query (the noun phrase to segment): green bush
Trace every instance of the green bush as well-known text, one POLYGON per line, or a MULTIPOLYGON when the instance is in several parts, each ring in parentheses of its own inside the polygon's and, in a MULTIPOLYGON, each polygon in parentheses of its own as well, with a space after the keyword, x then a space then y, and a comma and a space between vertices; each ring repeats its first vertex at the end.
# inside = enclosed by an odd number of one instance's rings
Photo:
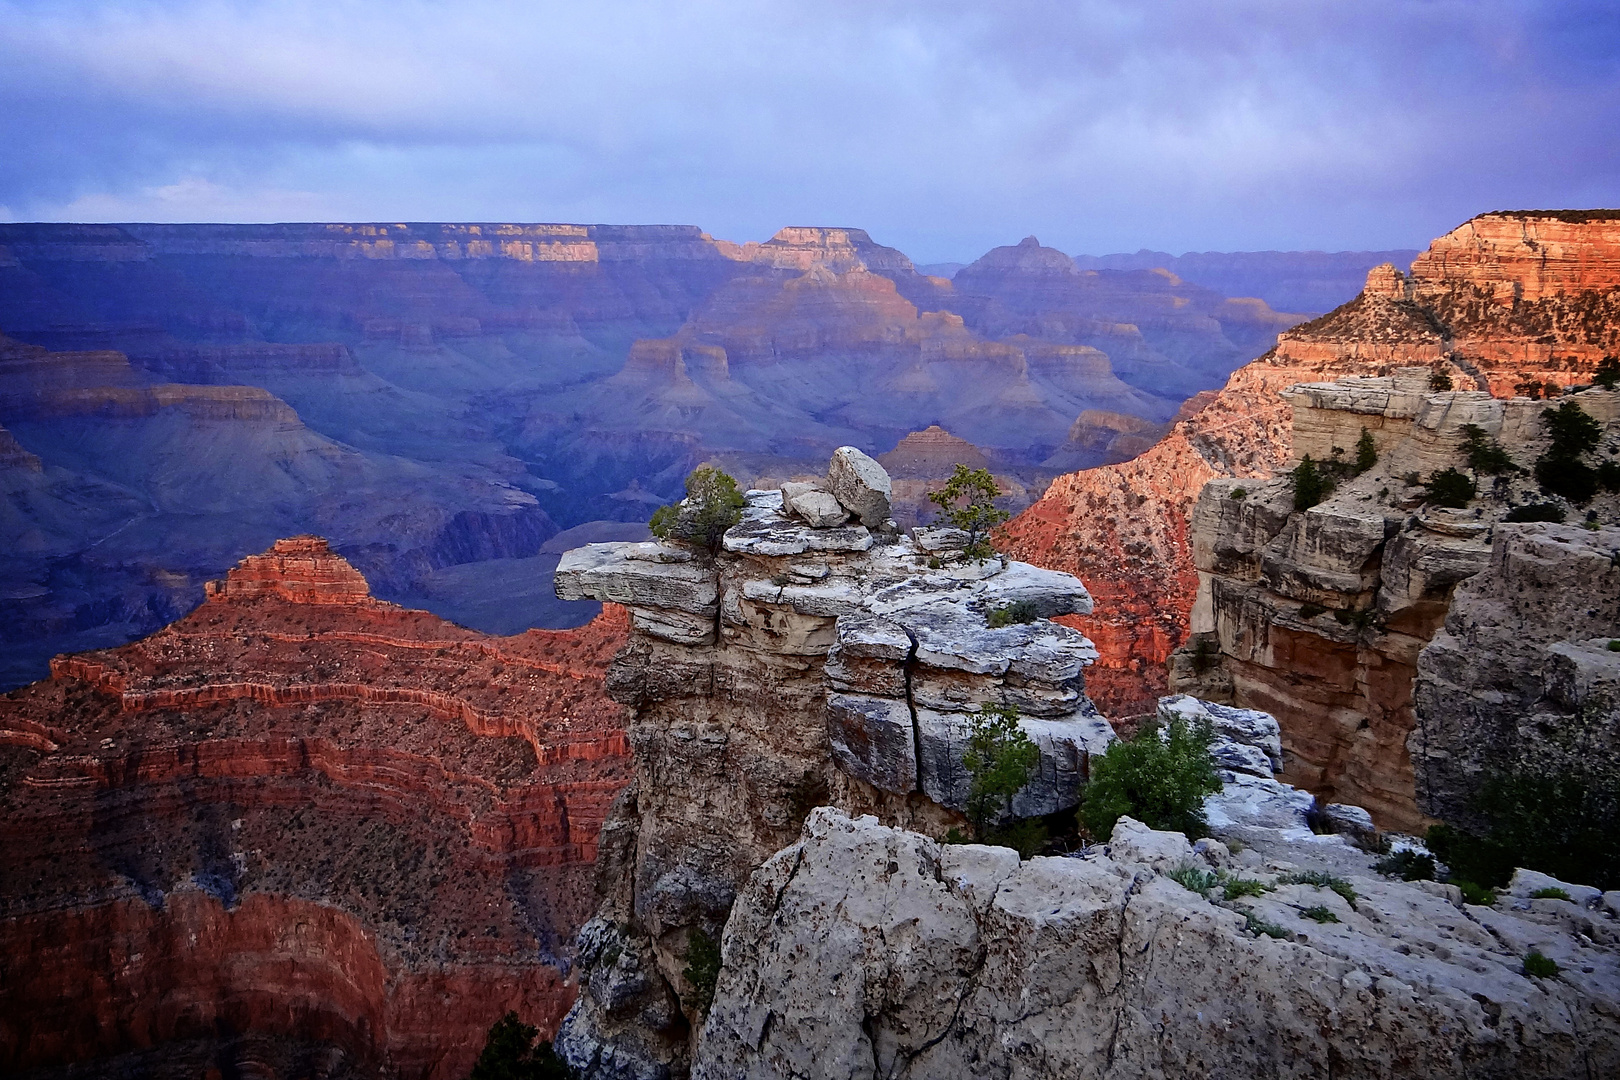
POLYGON ((1471 812, 1484 827, 1477 834, 1445 823, 1431 827, 1425 842, 1450 868, 1452 876, 1490 886, 1505 886, 1517 866, 1607 890, 1620 888, 1620 785, 1615 780, 1580 769, 1566 769, 1551 775, 1516 769, 1489 774, 1469 804, 1471 812))
POLYGON ((1511 459, 1499 442, 1488 437, 1483 429, 1473 424, 1464 424, 1460 430, 1464 436, 1463 447, 1470 468, 1477 473, 1495 475, 1516 470, 1511 459))
POLYGON ((1334 486, 1332 478, 1326 468, 1320 466, 1307 454, 1291 472, 1293 487, 1295 511, 1303 511, 1322 502, 1331 492, 1334 486))
POLYGON ((1189 890, 1202 896, 1206 894, 1219 883, 1219 876, 1214 872, 1191 865, 1185 865, 1169 872, 1166 876, 1189 890))
POLYGON ((690 474, 685 480, 686 499, 679 503, 658 508, 648 525, 656 537, 684 542, 706 549, 712 553, 718 552, 725 532, 740 521, 745 500, 732 476, 709 466, 701 466, 690 474))
POLYGON ((989 827, 981 842, 996 846, 1008 847, 1017 851, 1021 859, 1029 859, 1044 848, 1049 837, 1045 824, 1037 818, 1018 818, 1004 825, 989 827))
POLYGON ((1534 474, 1544 494, 1556 495, 1582 505, 1595 495, 1599 484, 1599 472, 1582 460, 1583 455, 1595 449, 1601 440, 1602 427, 1574 401, 1566 401, 1556 409, 1547 409, 1542 412, 1541 419, 1551 438, 1549 449, 1535 463, 1534 474))
POLYGON ((1347 880, 1330 873, 1308 870, 1288 873, 1279 876, 1277 880, 1279 884, 1307 884, 1319 888, 1328 888, 1344 898, 1353 910, 1357 908, 1358 894, 1347 880))
POLYGON ((1239 486, 1232 489, 1228 496, 1229 499, 1239 501, 1245 499, 1248 493, 1244 487, 1239 486))
POLYGON ((470 1080, 567 1080, 574 1075, 564 1061, 556 1055, 549 1041, 535 1042, 539 1031, 536 1027, 522 1023, 515 1012, 509 1011, 490 1028, 484 1047, 470 1072, 470 1080))
POLYGON ((1405 881, 1426 880, 1434 880, 1436 873, 1436 864, 1433 856, 1408 849, 1403 849, 1387 856, 1376 863, 1375 868, 1380 874, 1405 881))
POLYGON ((1016 600, 1002 607, 995 608, 989 611, 986 618, 988 626, 992 628, 1003 628, 1011 625, 1032 623, 1040 617, 1038 607, 1034 602, 1026 600, 1016 600))
POLYGON ((1090 781, 1084 790, 1080 819, 1092 838, 1107 839, 1120 817, 1129 815, 1155 829, 1179 831, 1194 839, 1208 832, 1202 810, 1203 798, 1221 788, 1209 751, 1215 736, 1207 722, 1195 727, 1178 718, 1164 731, 1147 724, 1129 740, 1116 742, 1100 757, 1092 757, 1090 781))
POLYGON ((1228 901, 1246 897, 1259 897, 1273 888, 1257 879, 1232 878, 1223 883, 1224 898, 1228 901))
POLYGON ((1376 444, 1369 430, 1363 426, 1356 447, 1356 458, 1354 466, 1355 475, 1359 475, 1368 471, 1376 464, 1378 457, 1376 444))
POLYGON ((942 490, 928 493, 928 499, 940 508, 945 520, 953 527, 967 533, 968 541, 963 551, 964 556, 982 562, 994 554, 989 538, 990 530, 1010 517, 1009 513, 994 506, 994 500, 1002 494, 988 469, 971 469, 956 463, 952 476, 942 490))
POLYGON ((718 943, 701 929, 694 927, 688 931, 685 958, 686 964, 682 972, 683 977, 690 985, 691 989, 686 1004, 701 1016, 706 1016, 712 1003, 721 966, 721 951, 718 943))
POLYGON ((1298 611, 1299 617, 1304 620, 1313 619, 1323 614, 1327 611, 1327 607, 1314 603, 1308 602, 1301 605, 1298 611))
POLYGON ((1445 392, 1453 389, 1453 381, 1449 374, 1442 370, 1436 369, 1431 374, 1428 385, 1431 392, 1445 392))
POLYGON ((1620 382, 1620 358, 1613 356, 1605 356, 1599 362, 1594 373, 1593 384, 1608 390, 1614 390, 1620 382))
POLYGON ((1330 908, 1323 905, 1319 905, 1303 909, 1300 914, 1304 918, 1310 919, 1320 923, 1340 923, 1339 919, 1330 908))
POLYGON ((1493 906, 1496 901, 1496 895, 1494 891, 1467 880, 1460 880, 1453 878, 1451 883, 1457 886, 1461 892, 1463 900, 1466 904, 1481 906, 1493 906))
POLYGON ((1562 523, 1565 519, 1566 513, 1562 506, 1555 503, 1537 503, 1511 508, 1502 520, 1506 522, 1545 522, 1562 523))
POLYGON ((1532 951, 1525 958, 1523 964, 1523 972, 1528 976, 1539 978, 1550 978, 1557 975, 1559 968, 1556 962, 1537 951, 1532 951))
POLYGON ((1039 749, 1019 726, 1019 712, 1015 707, 986 703, 971 718, 964 764, 971 778, 966 813, 978 836, 988 839, 988 831, 1009 809, 1013 797, 1027 784, 1030 773, 1039 760, 1039 749))
POLYGON ((1570 894, 1564 889, 1557 887, 1547 887, 1531 892, 1531 899, 1554 899, 1566 901, 1572 901, 1570 894))
POLYGON ((1476 484, 1468 476, 1454 468, 1448 468, 1442 471, 1435 472, 1425 484, 1427 501, 1442 507, 1455 508, 1464 508, 1476 495, 1476 484))
POLYGON ((1245 930, 1258 935, 1263 935, 1278 939, 1290 939, 1293 934, 1284 927, 1265 919, 1253 911, 1244 909, 1243 913, 1245 918, 1245 930))

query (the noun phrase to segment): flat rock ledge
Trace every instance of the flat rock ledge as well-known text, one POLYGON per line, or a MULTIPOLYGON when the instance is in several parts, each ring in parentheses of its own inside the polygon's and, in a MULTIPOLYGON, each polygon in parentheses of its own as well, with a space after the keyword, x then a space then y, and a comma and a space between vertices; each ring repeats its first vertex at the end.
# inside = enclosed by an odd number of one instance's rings
POLYGON ((1356 896, 1354 904, 1332 889, 1288 882, 1288 848, 1240 863, 1218 843, 1188 841, 1122 818, 1109 844, 1074 857, 1019 859, 1009 848, 940 845, 924 836, 823 807, 810 814, 799 840, 764 863, 739 896, 722 938, 723 968, 691 1073, 696 1080, 757 1078, 1158 1077, 1592 1077, 1620 1075, 1620 922, 1607 913, 1562 901, 1537 900, 1528 908, 1465 906, 1450 886, 1386 881, 1366 869, 1340 868, 1356 896), (1262 895, 1230 903, 1194 892, 1167 875, 1186 868, 1232 871, 1272 887, 1262 895), (1555 977, 1525 975, 1523 958, 1534 949, 1558 963, 1555 977))

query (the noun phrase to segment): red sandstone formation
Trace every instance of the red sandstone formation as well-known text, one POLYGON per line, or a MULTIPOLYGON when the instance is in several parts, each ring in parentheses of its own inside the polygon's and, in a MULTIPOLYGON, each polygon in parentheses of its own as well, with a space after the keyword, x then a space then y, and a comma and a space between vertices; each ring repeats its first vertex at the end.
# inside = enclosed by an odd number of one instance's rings
POLYGON ((597 830, 630 772, 620 710, 603 695, 604 668, 628 632, 623 610, 611 607, 586 628, 494 638, 370 598, 364 579, 316 537, 298 537, 242 562, 193 614, 130 647, 57 658, 50 677, 0 700, 0 1072, 90 1063, 117 1072, 150 1058, 297 1072, 336 1070, 449 1080, 465 1075, 490 1023, 509 1007, 549 1033, 573 1000, 569 963, 574 932, 589 912, 597 830))
POLYGON ((1165 688, 1164 662, 1183 641, 1197 583, 1188 540, 1188 512, 1205 482, 1218 476, 1267 477, 1289 462, 1290 410, 1277 393, 1294 383, 1358 375, 1381 375, 1406 365, 1428 365, 1445 372, 1462 388, 1478 385, 1509 396, 1515 383, 1530 378, 1566 383, 1587 378, 1601 355, 1620 352, 1620 212, 1485 214, 1438 240, 1417 261, 1409 279, 1390 266, 1374 269, 1361 296, 1326 316, 1280 335, 1276 348, 1234 373, 1217 396, 1178 423, 1153 449, 1126 463, 1061 476, 1042 499, 1006 527, 1007 549, 1016 558, 1078 574, 1091 588, 1099 615, 1074 621, 1096 642, 1102 657, 1088 673, 1088 689, 1103 711, 1122 716, 1144 712, 1165 688))

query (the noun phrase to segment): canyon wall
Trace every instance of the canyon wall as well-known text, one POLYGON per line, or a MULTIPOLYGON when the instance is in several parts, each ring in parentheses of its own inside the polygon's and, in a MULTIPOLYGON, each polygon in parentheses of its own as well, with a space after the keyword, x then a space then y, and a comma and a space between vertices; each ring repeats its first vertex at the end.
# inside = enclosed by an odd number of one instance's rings
POLYGON ((193 614, 132 646, 57 658, 50 678, 0 699, 0 1068, 37 1075, 195 1075, 202 1072, 418 1077, 451 1080, 465 1076, 490 1024, 509 1007, 550 1034, 573 1000, 573 940, 592 903, 590 878, 600 826, 630 771, 620 709, 603 695, 604 669, 629 628, 621 608, 578 630, 493 638, 370 597, 363 577, 320 539, 286 539, 232 571, 193 614))
POLYGON ((1130 461, 1057 478, 1040 501, 1007 526, 1008 550, 1017 557, 1080 574, 1099 598, 1102 615, 1078 624, 1098 643, 1100 656, 1092 677, 1093 694, 1110 715, 1145 712, 1165 685, 1164 664, 1187 637, 1187 620, 1198 587, 1186 521, 1204 483, 1216 477, 1265 478, 1291 463, 1290 409, 1279 394, 1292 384, 1350 376, 1384 376, 1402 366, 1423 365, 1448 376, 1455 386, 1511 394, 1513 385, 1536 380, 1566 385, 1589 378, 1601 356, 1620 352, 1620 295, 1612 276, 1614 214, 1551 211, 1482 215, 1438 240, 1405 276, 1393 265, 1373 269, 1360 296, 1332 313, 1281 334, 1275 349, 1235 372, 1216 396, 1187 402, 1187 413, 1153 449, 1130 461), (1517 274, 1530 283, 1528 297, 1499 285, 1517 274))

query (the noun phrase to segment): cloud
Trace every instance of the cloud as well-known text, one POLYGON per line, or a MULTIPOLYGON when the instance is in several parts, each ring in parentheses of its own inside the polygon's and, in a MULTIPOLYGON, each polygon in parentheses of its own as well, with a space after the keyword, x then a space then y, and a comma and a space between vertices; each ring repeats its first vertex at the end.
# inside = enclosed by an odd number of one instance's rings
POLYGON ((1620 13, 1609 2, 1498 0, 1001 0, 997 3, 881 0, 600 0, 590 5, 510 0, 347 0, 108 2, 0 3, 0 191, 9 214, 66 219, 124 217, 685 221, 736 239, 760 238, 785 223, 854 223, 922 258, 966 257, 1032 231, 1070 250, 1414 246, 1472 214, 1489 208, 1620 200, 1620 13))

